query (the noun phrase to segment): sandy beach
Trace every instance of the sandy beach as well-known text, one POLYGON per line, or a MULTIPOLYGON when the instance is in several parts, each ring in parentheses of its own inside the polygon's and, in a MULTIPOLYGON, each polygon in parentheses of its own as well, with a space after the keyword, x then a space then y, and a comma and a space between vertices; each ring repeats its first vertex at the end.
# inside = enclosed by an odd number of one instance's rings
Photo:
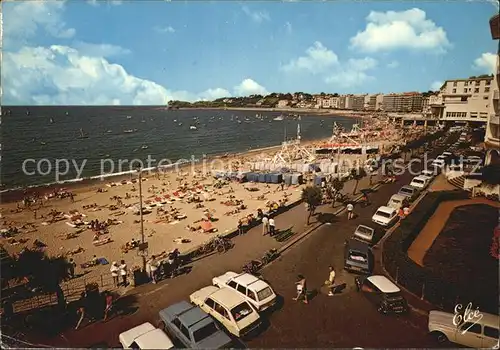
MULTIPOLYGON (((265 211, 269 208, 288 204, 300 199, 302 189, 305 185, 293 185, 282 188, 280 184, 252 183, 214 179, 213 170, 238 171, 249 171, 251 164, 260 161, 270 161, 282 147, 277 146, 243 153, 218 157, 215 167, 201 164, 161 173, 143 173, 143 205, 147 210, 144 216, 144 234, 149 246, 149 256, 171 251, 177 247, 182 253, 209 240, 216 235, 234 231, 239 220, 256 214, 258 208, 265 211)), ((45 199, 26 208, 21 202, 1 203, 2 231, 17 228, 19 233, 9 237, 1 237, 1 243, 9 253, 18 253, 25 247, 32 247, 34 240, 42 241, 49 255, 65 255, 73 258, 77 266, 77 274, 85 272, 86 281, 97 279, 102 275, 110 279, 109 264, 83 268, 82 264, 89 262, 93 257, 104 258, 109 262, 125 260, 129 268, 142 265, 142 259, 137 253, 137 249, 123 250, 124 245, 132 240, 140 241, 139 199, 137 177, 128 175, 118 178, 111 178, 88 185, 64 186, 74 197, 45 199), (96 220, 104 224, 102 229, 92 230, 89 225, 96 220)), ((402 135, 394 133, 391 137, 378 141, 385 153, 391 145, 400 141, 402 135)), ((359 161, 366 159, 366 155, 342 155, 340 160, 359 161)), ((317 140, 301 144, 302 147, 316 147, 327 140, 317 140)), ((309 185, 315 175, 306 173, 304 178, 309 185)), ((277 218, 277 226, 282 226, 277 218)))

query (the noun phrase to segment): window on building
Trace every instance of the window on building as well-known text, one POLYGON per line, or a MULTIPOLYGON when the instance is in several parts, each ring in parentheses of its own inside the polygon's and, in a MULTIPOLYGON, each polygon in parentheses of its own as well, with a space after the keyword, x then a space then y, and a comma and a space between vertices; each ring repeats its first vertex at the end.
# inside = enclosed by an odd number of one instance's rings
POLYGON ((463 92, 466 93, 467 93, 467 88, 464 88, 463 92))
POLYGON ((465 112, 463 112, 462 115, 463 118, 466 118, 467 117, 467 113, 465 112))
POLYGON ((475 88, 474 91, 474 93, 479 93, 479 88, 475 88))
POLYGON ((484 101, 485 100, 488 100, 489 96, 483 96, 484 101))
POLYGON ((451 112, 446 112, 446 117, 449 118, 451 117, 451 112))
POLYGON ((489 86, 491 84, 491 80, 487 80, 485 84, 487 86, 489 86))
POLYGON ((462 98, 461 96, 461 101, 464 102, 468 101, 468 97, 464 96, 462 98))
POLYGON ((465 81, 464 84, 466 87, 468 85, 468 81, 465 81))
POLYGON ((455 93, 457 92, 457 89, 453 89, 452 92, 455 93))
POLYGON ((485 88, 484 92, 487 93, 491 90, 490 89, 489 87, 485 87, 485 88))
POLYGON ((455 88, 457 86, 457 82, 454 82, 453 85, 455 88))

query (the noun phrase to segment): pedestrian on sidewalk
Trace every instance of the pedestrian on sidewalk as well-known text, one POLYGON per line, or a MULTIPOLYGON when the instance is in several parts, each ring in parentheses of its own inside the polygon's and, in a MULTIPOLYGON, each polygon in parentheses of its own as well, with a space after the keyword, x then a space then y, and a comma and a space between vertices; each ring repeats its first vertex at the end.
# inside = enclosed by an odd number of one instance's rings
POLYGON ((73 259, 74 258, 70 258, 68 264, 68 274, 70 278, 71 279, 75 278, 75 272, 76 264, 73 259))
POLYGON ((156 284, 157 282, 157 278, 158 262, 156 259, 155 255, 152 255, 150 261, 149 260, 150 268, 150 277, 153 284, 156 284))
POLYGON ((329 272, 328 281, 330 289, 329 288, 328 296, 332 296, 334 295, 333 290, 334 290, 334 286, 335 278, 336 274, 333 267, 331 266, 329 266, 329 272))
POLYGON ((238 233, 239 235, 243 235, 244 231, 243 230, 243 223, 242 219, 239 219, 238 222, 238 233))
POLYGON ((354 218, 354 214, 353 209, 354 211, 354 206, 352 202, 349 202, 346 207, 347 209, 347 219, 350 220, 354 218))
POLYGON ((276 231, 275 222, 276 221, 272 218, 270 218, 269 221, 269 230, 270 236, 274 236, 276 231))
POLYGON ((304 276, 300 274, 298 276, 298 280, 296 283, 297 294, 296 298, 293 298, 293 300, 298 301, 302 298, 304 303, 308 305, 307 287, 306 280, 304 276))
POLYGON ((128 285, 127 280, 127 266, 124 260, 121 260, 121 262, 119 268, 119 272, 122 279, 122 285, 126 287, 128 285))
POLYGON ((86 293, 84 292, 82 292, 80 296, 80 298, 77 302, 77 316, 79 313, 80 317, 75 328, 75 330, 78 330, 83 320, 87 315, 86 314, 86 301, 87 303, 86 297, 86 293))
POLYGON ((113 280, 114 286, 117 287, 118 287, 119 283, 119 268, 116 261, 113 261, 111 265, 110 270, 113 280))
POLYGON ((263 230, 263 235, 265 235, 269 233, 269 220, 267 216, 265 216, 262 218, 263 230))
POLYGON ((111 311, 113 303, 113 297, 111 293, 107 291, 105 293, 105 303, 104 317, 103 321, 106 321, 109 313, 111 311))

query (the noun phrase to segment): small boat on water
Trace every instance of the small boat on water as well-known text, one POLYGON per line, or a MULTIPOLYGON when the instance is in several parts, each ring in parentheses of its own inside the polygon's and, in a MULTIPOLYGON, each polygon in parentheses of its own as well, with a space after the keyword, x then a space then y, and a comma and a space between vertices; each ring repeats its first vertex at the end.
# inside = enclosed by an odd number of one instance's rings
POLYGON ((276 117, 272 120, 277 121, 282 121, 284 120, 284 116, 282 115, 276 117))
POLYGON ((51 125, 52 124, 54 123, 54 119, 52 118, 51 117, 49 121, 51 125))
POLYGON ((127 129, 129 130, 124 130, 124 133, 132 133, 137 131, 137 129, 127 129))
POLYGON ((146 145, 144 145, 140 148, 143 149, 148 149, 148 146, 146 145))
POLYGON ((112 130, 108 130, 105 132, 109 133, 112 133, 112 130))
POLYGON ((126 116, 127 119, 131 119, 133 117, 129 115, 126 116))
POLYGON ((178 123, 178 126, 182 126, 183 125, 182 121, 181 123, 178 123))
POLYGON ((85 139, 89 137, 88 135, 84 134, 83 130, 84 129, 80 128, 80 134, 78 138, 81 139, 85 139))
POLYGON ((41 145, 46 145, 46 142, 40 142, 41 145))
POLYGON ((197 130, 197 127, 193 125, 191 125, 190 128, 190 130, 197 130))

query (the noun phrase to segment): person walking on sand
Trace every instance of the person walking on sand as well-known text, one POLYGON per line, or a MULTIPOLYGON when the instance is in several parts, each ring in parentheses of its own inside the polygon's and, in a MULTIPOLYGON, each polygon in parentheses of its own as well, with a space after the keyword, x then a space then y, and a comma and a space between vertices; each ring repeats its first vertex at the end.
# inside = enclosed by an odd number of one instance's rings
POLYGON ((270 218, 269 221, 269 230, 270 236, 274 236, 276 231, 275 222, 276 221, 272 218, 270 218))
POLYGON ((263 235, 265 235, 269 233, 269 220, 267 216, 265 216, 262 218, 263 230, 263 235))
POLYGON ((298 276, 298 281, 294 284, 296 284, 297 294, 296 298, 293 298, 293 300, 298 301, 302 298, 303 298, 303 302, 308 305, 307 289, 306 280, 304 276, 300 274, 298 276))
POLYGON ((119 283, 119 268, 116 261, 113 261, 110 270, 113 280, 115 288, 116 287, 118 287, 119 283))
POLYGON ((73 259, 74 258, 70 258, 68 264, 68 274, 70 278, 71 279, 75 278, 75 272, 76 264, 73 259))
POLYGON ((121 260, 119 268, 119 272, 122 279, 122 285, 126 287, 128 283, 127 282, 127 266, 124 260, 121 260))
POLYGON ((333 293, 335 278, 336 274, 332 266, 329 266, 329 272, 328 281, 330 289, 328 293, 328 296, 332 296, 335 294, 333 293))

